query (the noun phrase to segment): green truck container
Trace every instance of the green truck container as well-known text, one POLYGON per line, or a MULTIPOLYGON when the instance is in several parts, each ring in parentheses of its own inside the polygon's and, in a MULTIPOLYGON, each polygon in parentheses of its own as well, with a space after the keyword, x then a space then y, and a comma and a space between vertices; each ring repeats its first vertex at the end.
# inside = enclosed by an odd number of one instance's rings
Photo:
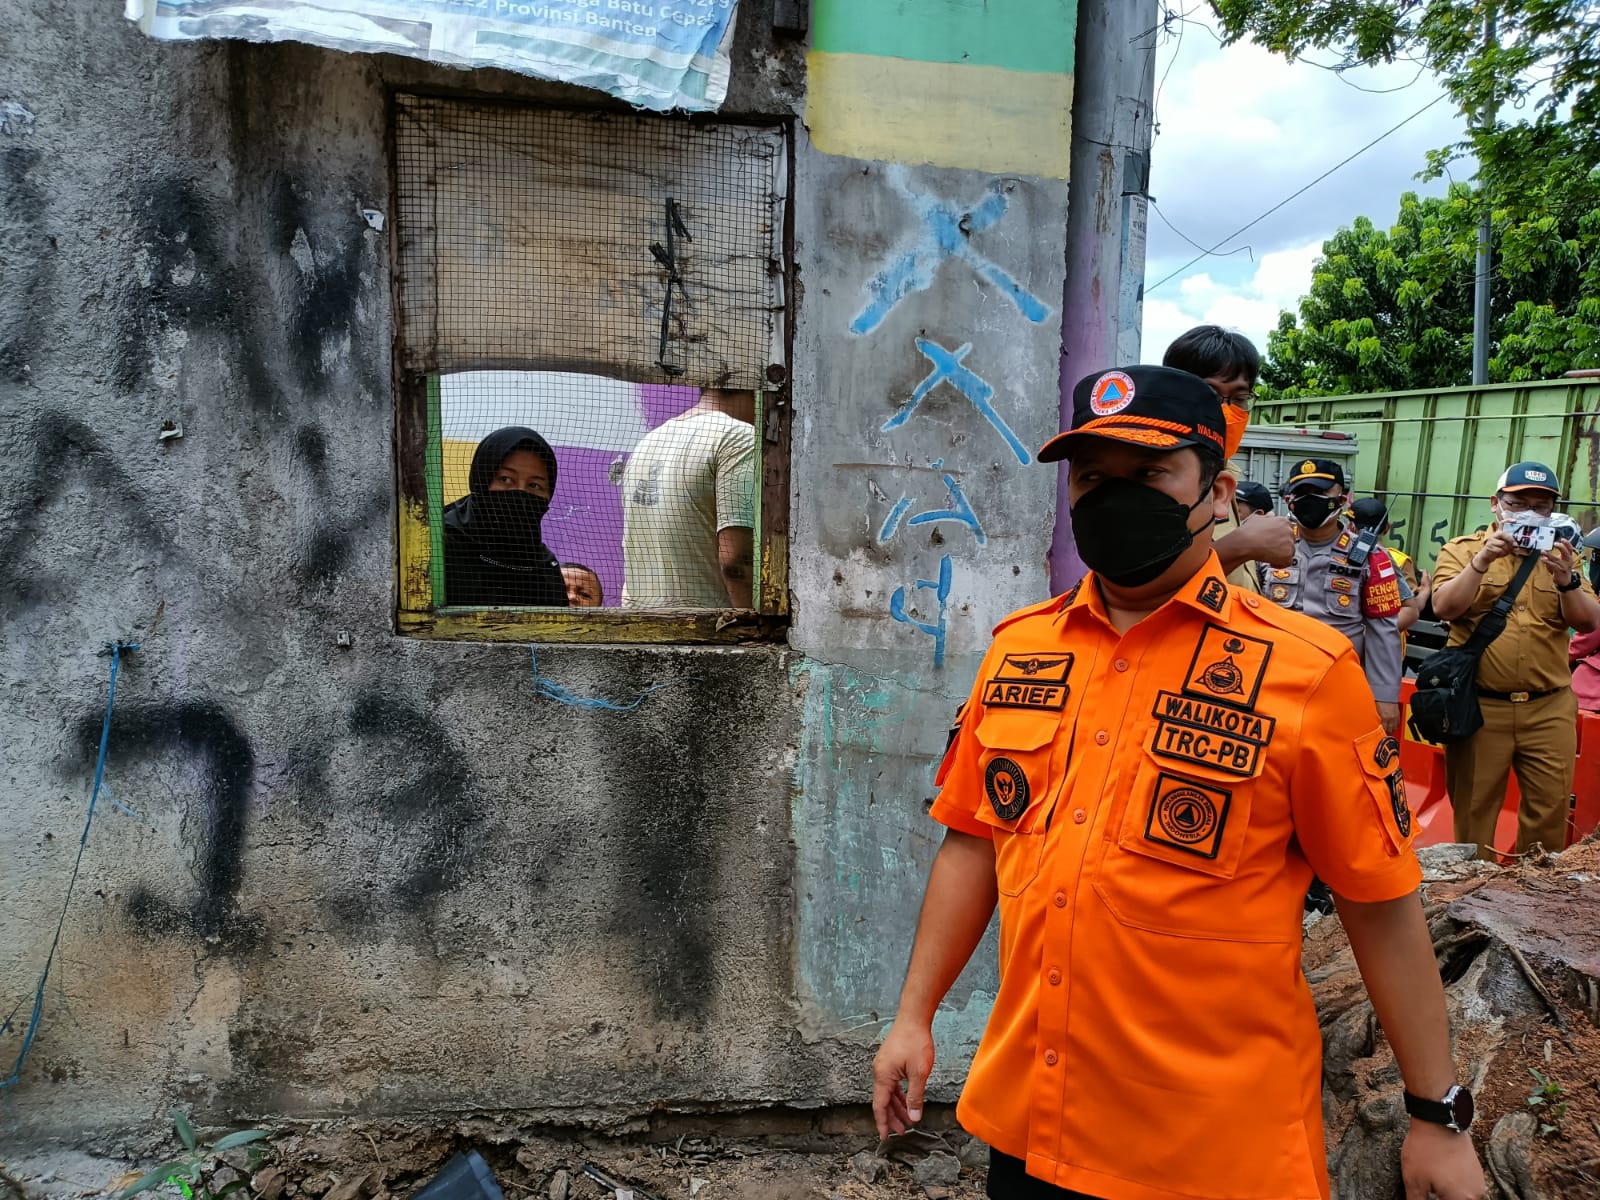
POLYGON ((1551 381, 1279 401, 1260 401, 1252 408, 1251 431, 1300 428, 1355 434, 1358 449, 1353 486, 1356 495, 1376 495, 1388 503, 1395 529, 1390 541, 1429 569, 1447 539, 1486 528, 1491 518, 1488 501, 1505 466, 1523 460, 1541 461, 1557 470, 1564 490, 1563 509, 1587 532, 1600 523, 1600 378, 1586 377, 1551 381))

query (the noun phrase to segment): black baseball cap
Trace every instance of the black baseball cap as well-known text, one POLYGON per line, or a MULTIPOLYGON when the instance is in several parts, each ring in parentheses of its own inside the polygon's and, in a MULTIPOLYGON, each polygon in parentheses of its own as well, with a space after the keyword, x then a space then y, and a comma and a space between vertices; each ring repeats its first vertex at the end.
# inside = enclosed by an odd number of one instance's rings
POLYGON ((1269 489, 1262 483, 1251 481, 1244 481, 1237 485, 1236 498, 1251 508, 1265 512, 1272 512, 1274 508, 1273 498, 1269 489))
POLYGON ((1205 445, 1222 453, 1224 422, 1220 397, 1203 379, 1184 371, 1160 366, 1140 365, 1117 368, 1085 376, 1073 390, 1073 428, 1051 438, 1036 455, 1041 463, 1070 458, 1075 441, 1090 437, 1106 438, 1162 451, 1205 445))
POLYGON ((1387 506, 1380 500, 1374 497, 1367 497, 1356 501, 1350 505, 1350 511, 1353 522, 1360 529, 1371 529, 1380 531, 1390 523, 1387 506))
POLYGON ((1283 488, 1285 494, 1292 493, 1304 484, 1311 484, 1311 489, 1323 493, 1335 486, 1342 488, 1347 485, 1341 464, 1334 460, 1324 459, 1306 459, 1299 462, 1293 469, 1283 488))

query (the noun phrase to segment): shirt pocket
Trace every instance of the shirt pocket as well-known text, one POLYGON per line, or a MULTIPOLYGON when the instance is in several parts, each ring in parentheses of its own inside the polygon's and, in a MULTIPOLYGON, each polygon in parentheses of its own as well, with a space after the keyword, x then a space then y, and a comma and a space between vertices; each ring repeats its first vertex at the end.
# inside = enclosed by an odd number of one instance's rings
POLYGON ((1264 589, 1268 597, 1278 603, 1290 602, 1298 594, 1301 580, 1301 568, 1297 565, 1285 568, 1267 567, 1265 571, 1264 589))
POLYGON ((1011 898, 1022 894, 1038 875, 1042 859, 1052 784, 1050 768, 1059 718, 1028 711, 996 709, 986 712, 974 732, 981 748, 978 765, 984 796, 976 812, 979 820, 992 827, 999 892, 1011 898))
POLYGON ((1261 758, 1254 763, 1254 776, 1244 777, 1195 763, 1174 763, 1146 752, 1137 760, 1121 818, 1105 837, 1093 887, 1118 921, 1126 926, 1170 935, 1250 942, 1283 942, 1299 931, 1279 920, 1270 888, 1235 886, 1250 829, 1252 808, 1261 773, 1261 758))

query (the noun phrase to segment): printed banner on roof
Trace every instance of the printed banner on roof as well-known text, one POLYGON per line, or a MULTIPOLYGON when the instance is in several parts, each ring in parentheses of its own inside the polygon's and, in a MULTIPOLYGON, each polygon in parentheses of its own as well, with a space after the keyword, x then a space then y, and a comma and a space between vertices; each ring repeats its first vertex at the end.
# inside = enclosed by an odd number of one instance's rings
POLYGON ((710 111, 718 108, 726 96, 736 0, 320 0, 125 0, 125 15, 153 39, 183 41, 229 37, 257 42, 299 41, 343 51, 397 53, 459 68, 495 67, 604 91, 641 109, 710 111))

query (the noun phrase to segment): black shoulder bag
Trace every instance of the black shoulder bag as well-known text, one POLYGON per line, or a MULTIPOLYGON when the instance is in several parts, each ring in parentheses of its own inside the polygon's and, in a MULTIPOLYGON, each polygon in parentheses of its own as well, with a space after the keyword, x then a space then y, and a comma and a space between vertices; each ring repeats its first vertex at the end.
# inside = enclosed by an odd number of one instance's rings
POLYGON ((1528 554, 1502 596, 1483 617, 1469 639, 1459 647, 1443 649, 1426 658, 1417 672, 1417 688, 1410 704, 1408 726, 1414 737, 1437 743, 1459 742, 1473 736, 1483 725, 1476 683, 1477 666, 1484 651, 1504 630, 1512 604, 1539 561, 1539 555, 1528 554))

